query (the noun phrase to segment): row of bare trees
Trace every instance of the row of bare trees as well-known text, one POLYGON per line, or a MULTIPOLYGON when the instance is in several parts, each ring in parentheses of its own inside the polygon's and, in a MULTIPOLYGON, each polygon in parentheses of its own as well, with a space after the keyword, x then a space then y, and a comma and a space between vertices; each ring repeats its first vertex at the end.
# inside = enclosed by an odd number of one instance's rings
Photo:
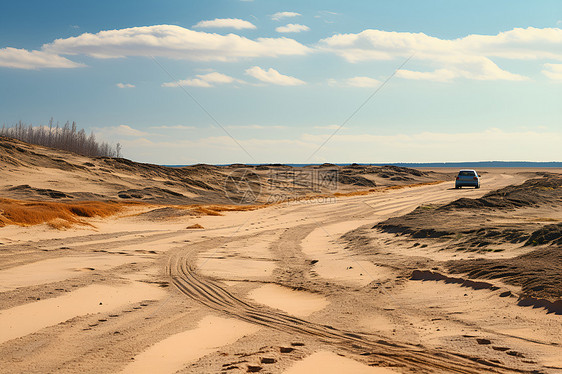
POLYGON ((40 126, 26 125, 20 121, 16 124, 12 126, 3 125, 0 131, 0 136, 8 137, 20 140, 28 143, 50 147, 69 151, 86 156, 97 157, 121 157, 121 146, 119 142, 114 146, 106 142, 98 142, 93 132, 87 135, 84 129, 78 129, 75 122, 67 122, 62 126, 53 124, 53 119, 51 119, 47 126, 40 126))

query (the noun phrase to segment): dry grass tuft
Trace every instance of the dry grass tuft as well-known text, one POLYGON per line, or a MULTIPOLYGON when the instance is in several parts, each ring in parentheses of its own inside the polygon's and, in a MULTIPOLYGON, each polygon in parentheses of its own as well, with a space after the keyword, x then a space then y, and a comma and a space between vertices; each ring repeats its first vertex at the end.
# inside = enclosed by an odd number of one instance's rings
POLYGON ((215 216, 222 216, 222 214, 220 212, 207 208, 203 206, 199 206, 194 208, 194 212, 195 212, 202 215, 215 216))
POLYGON ((194 225, 187 226, 186 229, 204 229, 204 227, 202 225, 198 224, 192 224, 194 225))
POLYGON ((91 201, 70 203, 60 202, 51 202, 27 201, 8 199, 0 199, 0 227, 8 225, 13 225, 28 226, 46 223, 51 227, 59 229, 68 228, 75 224, 88 225, 82 218, 101 217, 105 217, 116 214, 122 210, 125 204, 114 202, 99 202, 91 201))

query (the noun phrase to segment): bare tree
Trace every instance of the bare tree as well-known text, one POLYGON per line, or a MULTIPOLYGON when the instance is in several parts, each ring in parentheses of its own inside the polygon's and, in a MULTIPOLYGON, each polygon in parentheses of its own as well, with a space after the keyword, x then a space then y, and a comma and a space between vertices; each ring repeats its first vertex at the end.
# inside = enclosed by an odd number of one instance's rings
POLYGON ((97 157, 122 157, 122 147, 120 143, 114 146, 106 142, 98 142, 93 132, 88 137, 84 129, 78 130, 76 122, 69 123, 67 121, 61 129, 58 123, 53 128, 53 119, 51 118, 47 126, 41 126, 25 125, 20 121, 11 127, 4 124, 0 132, 0 136, 3 136, 16 139, 33 144, 45 146, 69 151, 86 156, 97 157))

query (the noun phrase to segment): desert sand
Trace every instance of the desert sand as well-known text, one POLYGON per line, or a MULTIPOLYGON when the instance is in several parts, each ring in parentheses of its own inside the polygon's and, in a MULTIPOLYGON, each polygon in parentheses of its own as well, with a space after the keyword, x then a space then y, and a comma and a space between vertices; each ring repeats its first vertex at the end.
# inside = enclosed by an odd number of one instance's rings
POLYGON ((346 182, 312 191, 301 185, 263 183, 272 168, 291 171, 289 167, 201 166, 173 169, 121 160, 83 157, 0 138, 1 203, 0 218, 0 373, 247 373, 481 373, 562 372, 561 243, 559 227, 562 217, 560 170, 494 169, 482 170, 482 188, 454 190, 453 170, 415 171, 406 168, 334 167, 346 182), (259 197, 250 204, 234 204, 244 192, 226 190, 232 169, 250 170, 258 175, 259 197), (65 211, 66 216, 23 219, 35 210, 65 211), (117 209, 100 205, 93 214, 68 205, 97 201, 117 209))

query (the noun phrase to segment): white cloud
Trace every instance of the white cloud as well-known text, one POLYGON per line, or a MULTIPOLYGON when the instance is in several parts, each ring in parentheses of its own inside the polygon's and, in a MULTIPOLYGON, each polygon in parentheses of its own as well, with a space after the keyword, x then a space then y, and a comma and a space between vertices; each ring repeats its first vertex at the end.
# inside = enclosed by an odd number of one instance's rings
POLYGON ((378 80, 373 78, 362 76, 358 76, 356 77, 350 78, 346 80, 347 85, 357 87, 375 87, 379 86, 381 82, 378 80))
POLYGON ((214 87, 210 83, 205 81, 205 80, 197 78, 191 78, 193 79, 178 80, 180 81, 172 82, 167 82, 162 84, 161 86, 164 87, 177 87, 184 86, 197 87, 201 87, 205 88, 214 87))
POLYGON ((207 74, 202 75, 198 75, 198 76, 208 82, 215 83, 224 83, 241 82, 241 81, 221 73, 216 72, 212 72, 207 74))
POLYGON ((0 49, 0 67, 5 67, 21 69, 61 68, 76 68, 86 66, 82 64, 74 62, 56 54, 43 51, 34 50, 30 51, 24 49, 20 49, 9 47, 0 49))
POLYGON ((460 75, 451 70, 445 69, 438 69, 434 71, 428 72, 413 71, 409 70, 402 69, 397 71, 396 76, 401 78, 417 80, 426 80, 442 82, 448 82, 455 78, 459 77, 460 75))
POLYGON ((551 58, 562 60, 562 29, 552 28, 539 29, 530 27, 526 29, 518 28, 495 35, 469 35, 463 38, 449 40, 432 37, 422 33, 396 32, 369 29, 356 34, 338 34, 320 41, 318 48, 336 53, 352 62, 390 59, 400 55, 406 57, 415 53, 416 58, 426 59, 433 58, 438 58, 439 60, 458 59, 465 56, 478 56, 499 57, 513 59, 526 59, 551 58))
POLYGON ((378 80, 370 77, 362 76, 356 76, 358 77, 346 78, 348 79, 339 80, 331 78, 327 80, 328 85, 332 86, 353 87, 377 87, 382 83, 378 80))
POLYGON ((198 78, 194 78, 176 81, 177 82, 168 82, 161 85, 163 87, 177 87, 181 86, 202 87, 213 87, 217 84, 244 83, 244 81, 237 79, 221 73, 215 72, 211 72, 211 73, 195 75, 198 78))
POLYGON ((132 84, 126 83, 117 83, 116 86, 120 88, 135 88, 136 86, 132 84))
POLYGON ((309 31, 310 29, 308 26, 299 24, 286 24, 288 25, 277 27, 276 30, 277 32, 282 33, 297 33, 303 31, 309 31))
POLYGON ((503 70, 490 60, 486 58, 476 57, 471 59, 467 57, 465 62, 451 62, 447 68, 437 69, 433 71, 425 72, 402 69, 397 72, 396 76, 401 78, 417 80, 428 80, 442 82, 448 82, 460 77, 468 79, 479 80, 501 80, 518 81, 529 80, 524 76, 503 70))
POLYGON ((398 57, 405 58, 414 55, 414 61, 421 61, 436 68, 430 72, 423 72, 407 70, 400 73, 403 78, 445 80, 459 77, 482 80, 524 80, 526 77, 506 71, 497 66, 490 58, 496 57, 510 59, 549 59, 562 60, 562 29, 552 28, 541 29, 529 27, 525 29, 519 28, 493 35, 471 35, 461 38, 449 40, 432 37, 422 33, 390 32, 379 30, 365 30, 357 34, 338 34, 320 41, 317 49, 334 53, 351 62, 374 60, 390 60, 398 57))
POLYGON ((276 21, 280 20, 284 18, 290 18, 298 16, 302 15, 301 14, 296 12, 285 11, 283 12, 278 12, 272 15, 271 18, 271 19, 276 21))
POLYGON ((287 55, 303 55, 310 52, 309 48, 290 38, 260 38, 253 40, 234 34, 222 35, 191 30, 176 25, 157 25, 151 26, 102 31, 95 34, 85 33, 78 36, 62 39, 57 39, 51 43, 43 46, 43 50, 50 53, 75 55, 81 54, 99 58, 121 58, 129 56, 159 56, 177 59, 203 61, 234 61, 242 58, 265 57, 275 57, 287 55))
POLYGON ((146 136, 151 135, 150 133, 133 128, 128 125, 120 125, 116 126, 111 126, 107 127, 95 128, 97 134, 98 133, 105 137, 123 136, 138 137, 146 136))
POLYGON ((288 86, 293 86, 306 84, 305 82, 297 78, 280 74, 278 71, 272 68, 265 70, 257 66, 255 66, 246 70, 246 74, 251 76, 263 82, 268 83, 279 85, 288 86))
POLYGON ((228 19, 217 19, 211 20, 207 20, 198 22, 197 24, 192 27, 197 28, 233 28, 238 30, 243 29, 256 29, 256 26, 251 23, 251 22, 240 19, 226 18, 228 19))
POLYGON ((545 69, 541 71, 544 75, 553 80, 560 81, 562 81, 562 64, 553 64, 547 63, 543 65, 545 69))
POLYGON ((197 128, 193 126, 179 125, 162 125, 160 126, 152 126, 149 128, 154 129, 163 129, 168 130, 166 129, 181 130, 193 130, 197 128))

